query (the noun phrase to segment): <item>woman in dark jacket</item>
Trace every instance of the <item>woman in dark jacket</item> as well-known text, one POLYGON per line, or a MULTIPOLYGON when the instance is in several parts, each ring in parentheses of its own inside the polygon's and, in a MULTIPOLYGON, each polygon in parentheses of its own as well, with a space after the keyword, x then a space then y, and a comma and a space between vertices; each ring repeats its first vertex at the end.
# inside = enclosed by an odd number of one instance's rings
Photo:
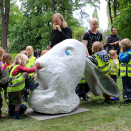
POLYGON ((63 40, 72 38, 72 32, 70 28, 66 26, 68 25, 67 24, 63 17, 60 13, 55 13, 52 18, 53 20, 53 29, 51 35, 51 44, 47 46, 47 48, 48 50, 57 44, 63 41, 63 40))

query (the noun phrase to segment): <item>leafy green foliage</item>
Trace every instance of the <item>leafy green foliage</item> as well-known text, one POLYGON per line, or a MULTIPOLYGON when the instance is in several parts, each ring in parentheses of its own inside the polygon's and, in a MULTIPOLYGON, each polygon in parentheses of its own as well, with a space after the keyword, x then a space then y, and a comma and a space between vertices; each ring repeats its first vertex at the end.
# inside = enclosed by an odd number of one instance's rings
POLYGON ((131 34, 130 36, 131 32, 131 29, 130 31, 131 27, 131 23, 130 25, 131 17, 130 18, 131 14, 131 1, 127 0, 129 1, 122 0, 120 1, 119 14, 116 18, 113 24, 114 28, 115 26, 118 32, 118 34, 121 38, 121 39, 125 38, 129 38, 131 41, 131 34))
POLYGON ((106 31, 102 32, 103 39, 102 43, 105 44, 107 41, 107 37, 111 34, 111 30, 104 30, 106 31))
MULTIPOLYGON (((39 48, 44 49, 48 46, 47 45, 51 43, 51 34, 53 27, 52 19, 52 15, 57 12, 61 13, 64 17, 68 25, 68 27, 72 28, 73 35, 75 31, 74 28, 80 26, 79 21, 73 17, 73 11, 80 9, 88 2, 94 5, 94 3, 89 0, 80 1, 78 0, 43 0, 39 0, 33 1, 35 0, 30 0, 24 1, 26 0, 20 0, 22 1, 22 5, 21 9, 23 10, 23 17, 15 26, 11 28, 11 34, 9 35, 9 39, 11 43, 9 46, 9 52, 19 52, 24 49, 25 49, 27 45, 30 45, 34 47, 32 48, 39 48)), ((94 0, 93 1, 97 2, 100 0, 94 0)))
POLYGON ((85 28, 81 27, 77 27, 73 29, 75 30, 74 34, 74 39, 76 39, 80 41, 81 42, 82 41, 82 37, 85 32, 85 28))

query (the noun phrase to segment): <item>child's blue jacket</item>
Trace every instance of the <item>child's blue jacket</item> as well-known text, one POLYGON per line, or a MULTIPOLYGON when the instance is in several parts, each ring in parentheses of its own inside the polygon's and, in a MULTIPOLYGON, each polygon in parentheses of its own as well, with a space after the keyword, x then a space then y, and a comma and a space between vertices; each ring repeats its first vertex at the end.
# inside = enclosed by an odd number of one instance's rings
POLYGON ((119 53, 119 58, 120 62, 124 63, 128 63, 130 61, 131 57, 131 55, 130 57, 131 49, 127 50, 125 50, 124 53, 122 52, 119 53), (123 54, 126 52, 130 52, 130 53, 123 54))

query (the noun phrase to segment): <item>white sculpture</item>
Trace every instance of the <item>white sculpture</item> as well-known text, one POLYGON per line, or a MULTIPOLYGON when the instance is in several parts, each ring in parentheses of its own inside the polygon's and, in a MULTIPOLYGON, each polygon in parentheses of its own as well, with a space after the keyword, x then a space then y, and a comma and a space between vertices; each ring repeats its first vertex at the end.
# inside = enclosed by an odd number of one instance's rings
POLYGON ((102 94, 102 92, 106 94, 114 97, 118 97, 120 96, 120 92, 118 87, 116 83, 109 77, 105 75, 99 70, 97 66, 92 63, 87 57, 86 59, 86 50, 84 44, 76 40, 72 39, 67 39, 60 43, 55 46, 44 55, 39 58, 34 62, 40 62, 40 67, 44 67, 43 68, 38 70, 37 73, 37 82, 39 83, 39 87, 30 93, 29 99, 28 102, 31 108, 36 111, 38 112, 50 114, 68 113, 72 111, 78 107, 80 102, 79 97, 76 95, 75 90, 77 85, 81 79, 84 73, 90 88, 93 94, 97 96, 102 94))
POLYGON ((37 73, 37 80, 39 84, 39 87, 32 92, 30 93, 29 102, 28 100, 30 107, 34 110, 38 112, 51 114, 68 113, 72 111, 77 108, 80 102, 78 95, 75 93, 75 89, 77 85, 81 79, 84 73, 86 61, 86 53, 85 46, 80 42, 76 40, 72 39, 67 39, 60 43, 55 46, 44 55, 37 59, 36 60, 35 62, 39 62, 41 67, 45 67, 43 68, 38 70, 37 73), (45 91, 45 88, 43 84, 44 82, 48 87, 47 89, 47 86, 45 91))

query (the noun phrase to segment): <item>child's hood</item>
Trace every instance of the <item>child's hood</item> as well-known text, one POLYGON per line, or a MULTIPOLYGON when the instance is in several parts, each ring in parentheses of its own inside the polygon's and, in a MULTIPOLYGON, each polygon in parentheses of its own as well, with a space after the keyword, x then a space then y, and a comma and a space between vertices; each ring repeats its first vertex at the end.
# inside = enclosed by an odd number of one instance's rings
POLYGON ((107 62, 109 61, 109 57, 108 53, 104 50, 103 50, 99 52, 95 52, 94 54, 96 54, 102 61, 107 62))

